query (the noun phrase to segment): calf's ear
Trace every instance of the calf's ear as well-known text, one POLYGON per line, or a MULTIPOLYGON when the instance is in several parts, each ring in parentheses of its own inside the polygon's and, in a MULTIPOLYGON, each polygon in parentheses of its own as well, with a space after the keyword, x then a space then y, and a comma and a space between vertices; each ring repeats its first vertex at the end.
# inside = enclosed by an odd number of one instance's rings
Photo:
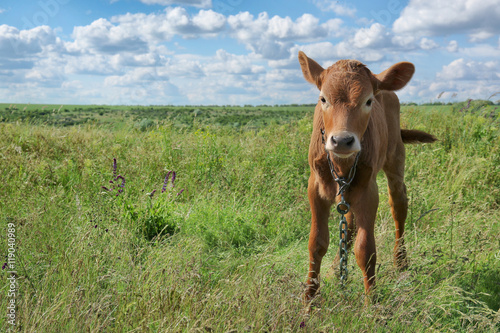
POLYGON ((415 68, 413 64, 408 62, 401 62, 392 66, 386 70, 379 74, 375 75, 378 90, 388 90, 393 91, 401 89, 409 82, 415 72, 415 68))
POLYGON ((309 82, 316 85, 321 91, 321 74, 324 70, 317 62, 312 59, 308 58, 304 52, 299 51, 298 56, 299 62, 305 79, 309 82))

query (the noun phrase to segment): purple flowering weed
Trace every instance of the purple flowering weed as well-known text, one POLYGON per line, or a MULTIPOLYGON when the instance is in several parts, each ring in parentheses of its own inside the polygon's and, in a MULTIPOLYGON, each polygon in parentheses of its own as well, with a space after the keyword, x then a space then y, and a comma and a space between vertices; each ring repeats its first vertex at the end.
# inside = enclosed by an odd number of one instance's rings
POLYGON ((125 178, 121 175, 120 175, 116 177, 115 180, 116 182, 119 179, 123 180, 122 181, 122 183, 117 186, 124 188, 125 186, 125 178))
MULTIPOLYGON (((170 175, 171 177, 172 189, 175 185, 176 175, 176 171, 172 171, 174 170, 168 172, 164 179, 163 186, 162 185, 161 193, 162 193, 166 192, 168 183, 170 180, 170 175)), ((183 193, 184 189, 181 189, 177 194, 177 196, 181 195, 183 193)), ((156 189, 149 194, 152 199, 153 195, 156 190, 156 189)))
POLYGON ((176 178, 176 173, 177 172, 173 171, 172 180, 172 187, 174 187, 174 182, 176 178))
POLYGON ((113 158, 113 176, 114 180, 116 178, 117 168, 117 162, 116 158, 113 158))
POLYGON ((126 182, 125 177, 121 175, 117 175, 117 159, 113 157, 113 163, 112 180, 109 180, 109 184, 110 184, 114 185, 110 188, 109 188, 105 186, 101 186, 101 188, 108 192, 113 192, 116 188, 116 186, 119 187, 115 196, 117 196, 121 193, 122 193, 125 187, 126 182), (121 180, 121 183, 117 184, 118 180, 121 180))
POLYGON ((164 180, 163 187, 162 186, 162 191, 160 192, 164 193, 166 190, 167 185, 171 174, 172 172, 173 171, 169 171, 166 176, 164 180))
POLYGON ((462 112, 468 110, 471 104, 472 99, 468 99, 468 101, 467 106, 462 107, 459 111, 460 112, 462 112))

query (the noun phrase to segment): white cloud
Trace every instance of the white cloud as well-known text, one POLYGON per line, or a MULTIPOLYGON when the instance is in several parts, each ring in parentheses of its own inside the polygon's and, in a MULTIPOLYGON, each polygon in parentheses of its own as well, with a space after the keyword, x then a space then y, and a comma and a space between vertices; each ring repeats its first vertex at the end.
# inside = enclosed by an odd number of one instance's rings
POLYGON ((441 100, 453 98, 453 99, 462 101, 470 98, 475 99, 487 99, 496 92, 500 91, 500 85, 498 81, 493 82, 488 80, 460 81, 448 81, 446 80, 442 81, 439 80, 435 81, 430 81, 426 82, 420 86, 418 95, 425 100, 430 100, 437 97, 443 92, 445 93, 441 96, 441 100))
POLYGON ((327 42, 314 43, 300 46, 300 49, 306 53, 310 57, 321 63, 323 67, 330 65, 334 62, 341 59, 355 59, 364 62, 373 62, 382 60, 385 56, 384 52, 381 50, 366 48, 359 48, 353 47, 352 41, 342 41, 334 45, 333 43, 327 42))
POLYGON ((148 67, 157 66, 161 65, 164 61, 164 56, 161 55, 153 51, 148 53, 135 55, 134 54, 124 53, 117 54, 111 57, 112 63, 116 64, 116 67, 148 67))
POLYGON ((453 41, 450 41, 447 47, 447 51, 451 53, 454 53, 458 51, 458 42, 455 40, 451 40, 453 41))
POLYGON ((500 63, 496 61, 479 62, 471 60, 467 61, 462 58, 450 62, 452 63, 444 66, 441 72, 437 73, 437 78, 445 80, 500 80, 500 63))
POLYGON ((123 75, 117 75, 107 76, 104 80, 104 86, 120 86, 143 85, 146 83, 148 84, 152 82, 167 81, 168 77, 159 73, 155 68, 150 68, 138 67, 132 69, 128 71, 123 75))
POLYGON ((88 25, 75 27, 72 35, 74 42, 67 43, 67 49, 71 52, 83 53, 106 54, 130 53, 141 54, 148 53, 150 49, 158 43, 171 40, 174 36, 178 35, 184 38, 212 37, 225 28, 226 22, 225 16, 210 10, 200 10, 197 14, 190 16, 184 8, 177 7, 173 8, 166 8, 163 13, 146 15, 142 13, 128 14, 112 17, 110 21, 103 18, 97 20, 88 25))
POLYGON ((356 10, 355 8, 343 5, 339 3, 339 1, 317 0, 315 0, 314 3, 320 10, 325 11, 331 11, 340 16, 344 16, 353 17, 355 16, 356 10))
POLYGON ((339 19, 332 19, 322 24, 319 23, 319 19, 310 14, 304 14, 294 21, 288 17, 284 17, 275 16, 270 19, 266 12, 260 13, 257 18, 247 12, 241 12, 240 14, 229 16, 227 20, 231 35, 239 41, 245 44, 247 48, 266 59, 276 60, 290 57, 290 51, 296 42, 306 42, 318 40, 329 37, 338 36, 343 21, 339 19))
POLYGON ((169 8, 158 14, 153 13, 147 15, 142 13, 132 14, 128 13, 124 15, 116 16, 111 19, 113 23, 132 34, 143 39, 154 42, 168 41, 176 35, 186 38, 208 37, 212 37, 225 28, 226 20, 225 16, 210 10, 200 10, 197 14, 190 16, 186 9, 179 7, 169 8))
POLYGON ((62 83, 61 88, 75 91, 82 90, 85 88, 81 81, 79 80, 70 80, 62 83))
POLYGON ((143 53, 147 51, 147 42, 137 35, 136 31, 130 30, 127 26, 121 25, 116 26, 105 19, 101 18, 86 26, 78 26, 74 28, 72 36, 75 40, 72 46, 68 46, 72 50, 83 52, 114 54, 120 52, 143 53))
POLYGON ((2 58, 23 58, 29 55, 34 55, 42 52, 47 46, 58 42, 54 30, 47 26, 41 26, 28 30, 20 30, 11 26, 5 25, 0 25, 0 62, 2 58))
POLYGON ((243 12, 236 15, 232 15, 228 17, 228 23, 237 37, 243 41, 261 37, 273 38, 283 40, 308 41, 316 40, 332 36, 338 36, 343 21, 339 19, 331 19, 320 25, 319 19, 310 14, 304 14, 294 21, 287 17, 274 16, 270 19, 266 12, 261 12, 254 21, 253 16, 247 12, 243 12), (243 31, 248 28, 253 29, 249 31, 243 31))
POLYGON ((57 53, 53 52, 48 52, 41 57, 35 60, 32 67, 22 72, 26 81, 34 84, 41 85, 45 87, 50 87, 59 88, 63 82, 68 78, 64 70, 65 59, 57 53))
POLYGON ((487 31, 479 31, 477 32, 472 33, 469 35, 471 43, 472 42, 480 42, 484 40, 494 36, 495 35, 493 32, 487 31))
POLYGON ((217 13, 211 10, 201 10, 198 14, 193 17, 192 21, 194 27, 198 27, 200 30, 200 32, 216 32, 221 30, 225 26, 226 20, 225 16, 219 13, 217 13))
POLYGON ((423 38, 422 38, 419 44, 422 50, 429 50, 434 49, 439 47, 439 45, 434 41, 425 37, 423 38))
POLYGON ((123 72, 125 68, 119 66, 118 56, 102 54, 81 54, 77 55, 69 55, 64 57, 61 61, 60 66, 65 73, 69 74, 98 75, 114 75, 123 72))
POLYGON ((476 44, 471 47, 466 47, 460 48, 460 54, 469 58, 490 59, 496 59, 500 58, 500 48, 490 44, 483 43, 479 44, 476 44))
POLYGON ((343 36, 342 40, 335 44, 328 42, 321 42, 302 45, 300 48, 308 54, 310 53, 312 58, 322 61, 328 61, 348 58, 359 60, 363 62, 378 62, 391 56, 402 52, 434 49, 440 47, 436 42, 426 37, 419 39, 410 35, 395 35, 380 23, 373 23, 370 27, 356 29, 343 36))
POLYGON ((231 54, 221 49, 216 52, 214 59, 209 62, 204 66, 204 70, 207 74, 211 74, 224 73, 228 74, 249 75, 263 73, 265 72, 265 68, 261 65, 256 65, 255 63, 256 59, 252 59, 252 56, 244 56, 231 54))
POLYGON ((359 48, 378 47, 384 47, 390 44, 390 39, 389 34, 386 30, 385 26, 378 23, 374 23, 368 28, 362 28, 357 31, 353 39, 353 45, 359 48))
POLYGON ((210 0, 139 0, 143 3, 150 5, 159 5, 168 6, 176 4, 178 5, 191 6, 203 8, 208 8, 212 7, 212 1, 210 0))
POLYGON ((319 62, 323 66, 325 65, 320 61, 326 60, 330 62, 334 60, 337 56, 337 50, 335 45, 330 42, 317 42, 319 43, 314 43, 297 46, 297 54, 299 49, 308 55, 307 56, 319 62))
POLYGON ((41 26, 26 30, 20 30, 14 27, 6 25, 0 25, 0 78, 2 83, 12 85, 13 89, 17 86, 25 83, 31 87, 37 84, 42 84, 47 87, 58 87, 65 78, 64 72, 59 68, 65 64, 55 61, 58 56, 58 52, 63 48, 63 44, 53 29, 47 26, 41 26))
POLYGON ((395 46, 404 50, 411 50, 416 48, 417 46, 417 39, 415 36, 409 35, 394 35, 391 40, 394 46, 395 46))
POLYGON ((174 84, 166 80, 160 80, 158 81, 139 81, 127 86, 103 86, 100 88, 106 92, 98 91, 94 92, 94 99, 98 100, 111 101, 106 103, 117 104, 143 104, 147 105, 162 104, 169 104, 174 101, 177 103, 187 102, 182 91, 174 84))
POLYGON ((162 70, 163 70, 169 73, 170 77, 175 78, 185 78, 198 79, 205 76, 204 67, 200 61, 194 57, 191 57, 194 59, 187 58, 183 56, 178 56, 180 57, 170 58, 169 60, 162 70))
POLYGON ((343 41, 335 45, 337 60, 343 58, 354 59, 359 60, 365 62, 375 62, 384 59, 385 55, 384 50, 367 48, 361 48, 357 49, 352 47, 352 43, 348 41, 343 41))
POLYGON ((416 34, 421 36, 428 35, 444 35, 462 33, 470 34, 472 38, 482 37, 486 34, 498 34, 500 30, 500 7, 497 0, 484 0, 480 1, 470 0, 457 0, 453 1, 443 0, 411 0, 407 7, 402 11, 401 16, 393 23, 393 30, 399 34, 416 34))

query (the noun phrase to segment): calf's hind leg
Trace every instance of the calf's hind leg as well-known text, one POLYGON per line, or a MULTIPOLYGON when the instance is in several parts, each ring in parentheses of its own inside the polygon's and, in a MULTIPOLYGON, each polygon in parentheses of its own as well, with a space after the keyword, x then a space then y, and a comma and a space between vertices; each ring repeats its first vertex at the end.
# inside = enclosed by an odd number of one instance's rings
POLYGON ((406 269, 408 265, 406 255, 406 249, 404 243, 404 231, 407 214, 408 202, 404 180, 404 157, 405 159, 404 147, 399 152, 398 158, 394 159, 393 163, 384 167, 384 171, 387 177, 388 182, 389 202, 393 218, 395 222, 395 232, 396 240, 394 250, 394 262, 396 267, 401 270, 406 269))

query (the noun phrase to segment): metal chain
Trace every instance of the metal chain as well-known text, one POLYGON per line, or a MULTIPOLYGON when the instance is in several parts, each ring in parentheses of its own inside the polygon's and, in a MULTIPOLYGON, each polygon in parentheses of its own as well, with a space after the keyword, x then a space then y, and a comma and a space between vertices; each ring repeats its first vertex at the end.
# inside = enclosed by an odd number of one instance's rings
MULTIPOLYGON (((352 182, 356 173, 357 164, 359 159, 360 153, 356 155, 355 161, 349 172, 348 177, 340 177, 336 171, 330 158, 329 152, 327 150, 327 159, 332 176, 335 181, 338 184, 339 188, 337 195, 341 195, 341 201, 336 205, 337 210, 341 216, 339 226, 340 235, 339 246, 339 254, 340 260, 339 264, 340 268, 340 275, 341 285, 345 286, 348 277, 347 260, 348 256, 347 245, 347 240, 348 224, 345 215, 350 211, 350 205, 345 201, 344 194, 352 182)), ((324 133, 325 133, 323 129, 321 129, 322 139, 322 143, 325 144, 324 133)))
POLYGON ((331 172, 332 176, 339 186, 339 189, 337 195, 343 195, 344 193, 351 184, 353 180, 356 173, 356 169, 360 154, 359 151, 356 156, 355 161, 349 172, 349 173, 348 177, 339 177, 339 176, 336 171, 330 158, 330 155, 327 151, 327 158, 331 172))
POLYGON ((339 264, 340 270, 340 277, 341 285, 344 286, 347 281, 348 276, 347 261, 348 256, 347 245, 347 234, 348 230, 347 221, 345 216, 349 211, 350 207, 348 203, 345 201, 342 193, 341 200, 337 205, 337 211, 341 214, 339 226, 340 235, 339 246, 339 254, 340 260, 339 264))

